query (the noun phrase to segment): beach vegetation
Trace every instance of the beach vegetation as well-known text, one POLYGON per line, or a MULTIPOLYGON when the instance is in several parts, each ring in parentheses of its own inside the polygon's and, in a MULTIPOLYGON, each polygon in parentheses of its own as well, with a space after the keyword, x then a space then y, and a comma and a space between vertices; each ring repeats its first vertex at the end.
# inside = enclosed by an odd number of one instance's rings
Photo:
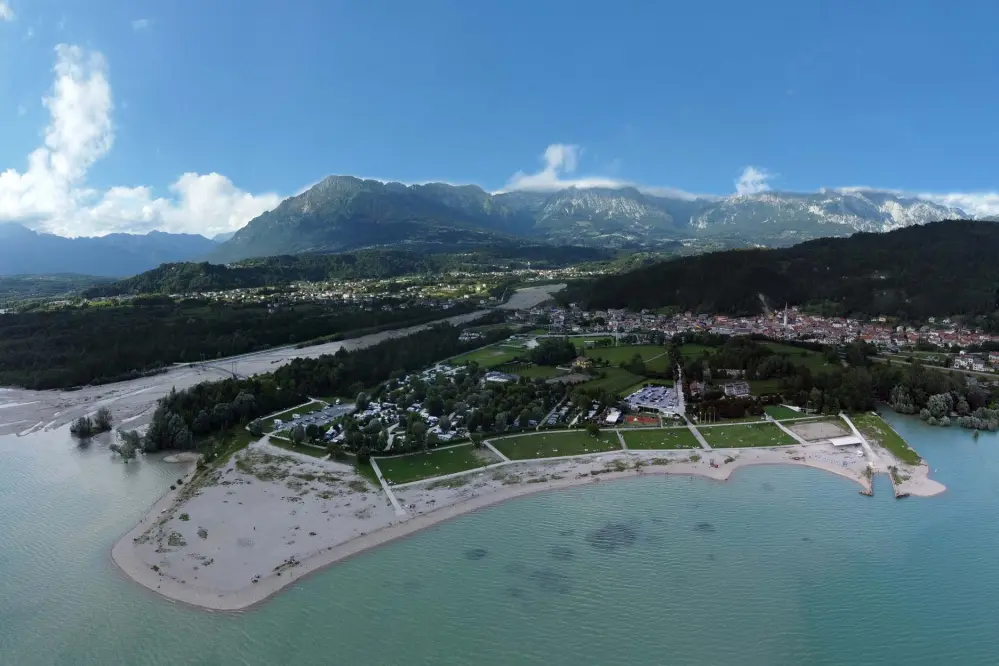
POLYGON ((354 492, 362 493, 366 492, 370 492, 372 489, 367 482, 361 479, 354 479, 346 483, 349 489, 354 492))
POLYGON ((100 407, 92 419, 90 416, 83 416, 74 421, 70 426, 70 433, 79 438, 87 438, 100 433, 111 431, 113 421, 110 410, 105 407, 100 407))
POLYGON ((449 488, 454 489, 463 487, 469 484, 471 481, 470 475, 461 476, 440 480, 427 485, 427 489, 449 488))
POLYGON ((915 450, 879 415, 872 413, 853 415, 851 419, 856 427, 868 440, 876 443, 890 452, 903 463, 915 465, 921 463, 921 458, 915 450))

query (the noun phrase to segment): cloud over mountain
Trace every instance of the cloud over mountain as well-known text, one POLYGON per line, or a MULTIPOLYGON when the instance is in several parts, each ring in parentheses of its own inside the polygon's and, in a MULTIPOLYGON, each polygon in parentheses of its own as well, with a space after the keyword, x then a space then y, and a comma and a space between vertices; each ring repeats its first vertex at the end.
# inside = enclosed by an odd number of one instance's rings
POLYGON ((62 43, 55 48, 54 84, 42 101, 49 114, 49 122, 44 131, 42 144, 28 156, 26 170, 10 168, 0 174, 0 221, 21 222, 33 228, 67 236, 100 235, 121 231, 142 232, 156 229, 164 231, 198 233, 210 236, 236 229, 281 201, 281 197, 273 193, 257 195, 244 192, 221 174, 185 173, 169 186, 171 197, 154 197, 150 187, 112 187, 102 192, 86 186, 86 175, 93 165, 110 152, 114 145, 113 102, 106 61, 101 53, 62 43))

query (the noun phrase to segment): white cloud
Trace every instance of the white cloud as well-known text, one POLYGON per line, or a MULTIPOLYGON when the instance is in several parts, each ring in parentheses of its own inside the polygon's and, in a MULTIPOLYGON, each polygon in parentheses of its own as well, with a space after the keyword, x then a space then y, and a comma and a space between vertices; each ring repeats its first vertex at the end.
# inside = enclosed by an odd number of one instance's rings
POLYGON ((152 19, 146 18, 142 18, 131 21, 131 25, 134 31, 141 31, 151 27, 152 23, 152 19))
POLYGON ((15 15, 11 8, 4 2, 0 1, 0 21, 12 21, 15 19, 15 15))
POLYGON ((38 229, 69 236, 100 235, 115 232, 144 232, 156 229, 174 232, 201 233, 208 236, 237 229, 254 217, 276 206, 282 198, 273 193, 254 195, 239 190, 228 178, 216 173, 207 174, 185 173, 170 186, 171 197, 154 197, 150 187, 113 187, 102 193, 87 187, 85 181, 90 167, 110 151, 114 142, 114 128, 111 116, 113 105, 106 62, 101 54, 66 45, 56 47, 55 82, 43 102, 51 117, 44 133, 44 143, 29 155, 27 169, 23 172, 10 169, 0 174, 0 220, 21 222, 38 229))
POLYGON ((972 192, 970 193, 951 193, 943 194, 921 193, 914 196, 918 198, 934 202, 942 205, 960 208, 967 213, 979 217, 999 217, 999 192, 972 192))
POLYGON ((539 171, 530 175, 519 170, 507 183, 504 190, 553 191, 570 187, 585 188, 620 188, 630 186, 627 182, 612 178, 595 176, 574 178, 565 176, 573 174, 576 170, 582 151, 579 146, 570 144, 552 144, 547 147, 542 159, 545 166, 539 171))
POLYGON ((771 174, 767 170, 753 166, 747 166, 739 178, 735 182, 736 192, 739 196, 756 194, 770 190, 770 187, 767 181, 771 178, 771 174))

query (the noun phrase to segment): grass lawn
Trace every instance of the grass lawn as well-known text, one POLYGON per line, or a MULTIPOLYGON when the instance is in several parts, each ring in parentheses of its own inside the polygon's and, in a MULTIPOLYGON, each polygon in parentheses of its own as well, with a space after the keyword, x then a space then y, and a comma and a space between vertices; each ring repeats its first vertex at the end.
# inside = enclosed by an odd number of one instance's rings
POLYGON ((476 450, 472 445, 468 445, 422 453, 416 453, 394 458, 375 458, 384 477, 389 483, 400 484, 482 467, 493 462, 499 462, 486 450, 476 450))
POLYGON ((219 452, 218 465, 223 464, 236 452, 245 448, 251 443, 259 439, 250 434, 244 427, 234 427, 220 435, 214 435, 197 441, 198 452, 205 454, 210 453, 219 444, 219 452))
POLYGON ((777 420, 781 420, 797 418, 804 418, 808 415, 780 405, 768 405, 763 408, 767 414, 777 420))
POLYGON ((703 427, 699 429, 702 435, 712 448, 731 448, 784 446, 797 444, 795 440, 790 436, 782 431, 775 425, 768 423, 755 424, 709 427, 703 427))
POLYGON ((880 416, 868 413, 849 416, 857 428, 866 438, 875 442, 887 449, 903 462, 914 465, 920 462, 921 458, 915 450, 911 448, 903 438, 880 416))
POLYGON ((569 339, 577 348, 581 350, 585 349, 585 342, 596 342, 600 340, 609 340, 612 346, 614 338, 612 336, 602 335, 598 335, 596 336, 573 337, 569 339))
POLYGON ((323 403, 319 402, 313 402, 300 405, 270 417, 263 419, 263 430, 266 432, 271 432, 275 429, 274 422, 277 419, 287 422, 291 420, 293 414, 306 415, 322 410, 327 406, 323 403))
POLYGON ((823 354, 819 352, 784 344, 777 342, 768 341, 759 343, 779 354, 790 356, 794 362, 807 367, 814 373, 824 373, 836 368, 838 364, 828 364, 825 359, 823 354))
POLYGON ((552 366, 531 365, 521 364, 497 368, 498 370, 530 378, 548 378, 562 375, 567 373, 552 366))
POLYGON ((678 428, 659 429, 626 431, 622 433, 626 443, 629 449, 697 449, 701 448, 695 437, 686 427, 678 428))
POLYGON ((299 444, 274 438, 270 438, 270 443, 280 448, 318 458, 327 458, 328 452, 324 449, 309 445, 299 444))
POLYGON ((768 379, 764 380, 748 380, 750 387, 751 393, 755 395, 759 395, 779 392, 779 379, 768 379))
POLYGON ((595 439, 579 429, 574 431, 554 432, 531 435, 522 435, 490 441, 496 449, 512 460, 576 455, 621 449, 620 444, 615 431, 602 431, 595 439))
POLYGON ((624 369, 611 367, 602 370, 607 374, 605 378, 597 378, 579 385, 583 388, 601 388, 612 393, 616 393, 643 381, 642 377, 634 374, 624 369))
POLYGON ((665 347, 653 345, 623 345, 625 346, 586 349, 585 357, 604 360, 615 366, 621 363, 629 363, 636 353, 647 363, 648 369, 658 372, 664 372, 668 360, 665 347))
POLYGON ((686 359, 693 358, 699 358, 705 351, 709 355, 713 355, 717 349, 715 348, 704 345, 690 343, 680 346, 680 352, 681 356, 686 359))
POLYGON ((474 361, 483 367, 491 368, 508 362, 517 357, 525 354, 525 350, 521 349, 502 348, 496 345, 492 345, 481 349, 475 350, 454 358, 449 361, 451 365, 462 365, 466 363, 474 361))

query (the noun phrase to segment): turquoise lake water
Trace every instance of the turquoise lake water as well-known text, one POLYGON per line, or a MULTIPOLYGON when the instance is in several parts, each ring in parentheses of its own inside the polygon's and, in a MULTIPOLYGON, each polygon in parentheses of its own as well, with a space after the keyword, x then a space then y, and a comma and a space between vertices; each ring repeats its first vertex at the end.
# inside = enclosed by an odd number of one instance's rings
POLYGON ((859 496, 855 483, 812 469, 771 467, 739 471, 727 484, 681 477, 635 479, 526 497, 472 514, 370 552, 312 576, 244 614, 209 613, 169 603, 124 578, 111 564, 108 550, 178 475, 179 467, 152 460, 126 466, 111 457, 104 442, 80 450, 64 431, 0 439, 0 664, 361 664, 701 664, 999 664, 999 437, 984 434, 976 442, 968 431, 930 428, 912 419, 891 417, 897 428, 930 462, 949 491, 937 498, 893 500, 887 478, 877 480, 875 498, 859 496))

